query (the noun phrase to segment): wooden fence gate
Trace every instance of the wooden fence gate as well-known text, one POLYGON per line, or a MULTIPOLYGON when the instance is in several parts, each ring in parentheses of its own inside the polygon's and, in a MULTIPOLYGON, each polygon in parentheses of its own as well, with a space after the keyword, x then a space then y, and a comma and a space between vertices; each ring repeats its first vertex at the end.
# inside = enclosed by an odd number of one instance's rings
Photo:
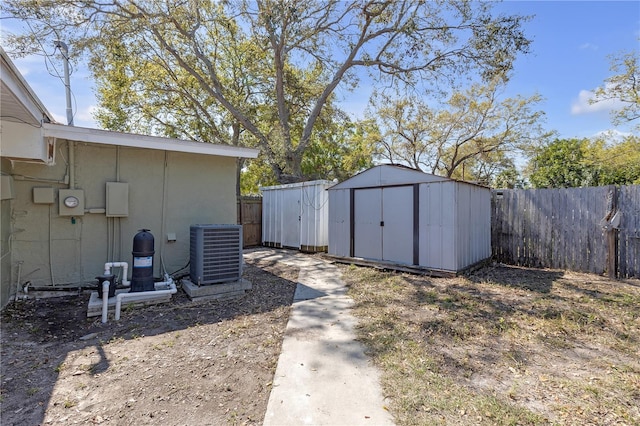
POLYGON ((640 277, 640 185, 618 187, 614 186, 559 189, 513 190, 492 190, 492 253, 495 260, 503 263, 534 267, 545 267, 601 274, 606 272, 611 276, 626 277, 640 277))
POLYGON ((248 247, 261 245, 262 239, 262 197, 241 196, 243 197, 238 197, 237 206, 237 223, 243 226, 243 247, 248 247))

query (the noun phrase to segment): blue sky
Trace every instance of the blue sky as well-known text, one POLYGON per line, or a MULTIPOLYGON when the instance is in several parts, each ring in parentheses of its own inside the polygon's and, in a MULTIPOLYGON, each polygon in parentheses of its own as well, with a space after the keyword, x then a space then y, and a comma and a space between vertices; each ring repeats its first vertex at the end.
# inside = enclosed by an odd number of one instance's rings
MULTIPOLYGON (((532 53, 517 60, 514 75, 505 96, 541 94, 545 100, 539 107, 546 113, 546 129, 557 131, 559 136, 565 138, 594 136, 600 132, 612 129, 626 133, 631 132, 631 125, 615 127, 611 124, 607 105, 589 105, 587 101, 590 91, 603 84, 604 80, 611 75, 608 55, 640 49, 640 1, 508 1, 498 5, 496 10, 505 13, 516 13, 535 16, 525 27, 526 34, 533 39, 532 53)), ((46 67, 44 57, 34 56, 13 60, 36 93, 58 122, 66 123, 64 84, 60 78, 52 76, 56 71, 46 67)), ((93 84, 86 69, 79 68, 74 70, 71 81, 74 103, 74 125, 85 127, 98 127, 91 115, 97 104, 93 91, 93 84)), ((360 115, 366 105, 367 97, 362 93, 367 90, 356 90, 352 99, 346 100, 342 107, 356 116, 360 115)), ((2 30, 20 31, 21 25, 13 20, 1 20, 2 30)), ((62 65, 59 59, 55 61, 58 71, 62 73, 62 65)), ((48 54, 53 52, 53 46, 44 46, 48 54)))
MULTIPOLYGON (((557 130, 560 137, 590 137, 602 131, 615 128, 610 124, 609 109, 604 105, 589 105, 587 101, 590 91, 603 84, 604 80, 611 75, 608 55, 640 49, 640 1, 563 1, 509 1, 499 5, 499 9, 509 13, 518 13, 535 16, 525 27, 526 32, 533 40, 532 53, 518 59, 515 65, 515 74, 509 86, 509 93, 528 95, 538 92, 546 99, 541 108, 547 114, 547 128, 557 130)), ((617 131, 630 132, 631 125, 617 127, 617 131)))

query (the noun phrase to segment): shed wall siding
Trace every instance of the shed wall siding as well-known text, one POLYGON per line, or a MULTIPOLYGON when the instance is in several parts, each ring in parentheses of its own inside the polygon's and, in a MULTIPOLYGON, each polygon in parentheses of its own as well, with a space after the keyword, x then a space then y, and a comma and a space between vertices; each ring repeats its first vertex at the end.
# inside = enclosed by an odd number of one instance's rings
POLYGON ((278 239, 276 236, 281 234, 281 219, 275 214, 280 210, 279 205, 279 201, 276 193, 272 191, 265 191, 263 194, 263 213, 262 236, 262 240, 263 244, 270 245, 275 244, 278 239))
POLYGON ((489 189, 457 182, 457 225, 456 229, 457 235, 457 253, 456 266, 459 270, 490 257, 491 253, 491 208, 490 193, 489 189))
POLYGON ((420 265, 430 268, 449 270, 455 270, 455 192, 451 181, 442 183, 426 184, 420 184, 420 265))
POLYGON ((350 189, 342 189, 340 190, 333 190, 329 191, 329 203, 328 207, 329 225, 329 247, 328 251, 331 255, 346 257, 350 256, 350 189))
POLYGON ((301 226, 300 243, 301 247, 328 247, 328 192, 326 189, 328 185, 322 184, 303 186, 301 189, 301 226))
POLYGON ((262 240, 264 245, 300 249, 307 251, 326 251, 329 239, 328 232, 328 210, 329 206, 327 189, 329 185, 329 181, 312 181, 308 182, 267 187, 261 188, 263 199, 263 227, 262 240))

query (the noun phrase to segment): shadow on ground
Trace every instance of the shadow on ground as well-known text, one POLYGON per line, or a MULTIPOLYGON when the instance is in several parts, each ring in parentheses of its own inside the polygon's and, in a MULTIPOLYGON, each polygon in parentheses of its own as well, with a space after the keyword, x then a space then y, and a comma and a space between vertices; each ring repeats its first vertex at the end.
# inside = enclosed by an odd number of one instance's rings
MULTIPOLYGON (((81 391, 92 381, 107 383, 108 375, 119 369, 113 363, 132 361, 118 359, 115 355, 105 353, 105 344, 117 341, 140 343, 139 338, 157 336, 158 353, 170 353, 173 342, 161 336, 189 334, 189 341, 182 351, 199 347, 210 348, 213 357, 232 359, 242 351, 242 360, 252 355, 230 343, 225 347, 216 347, 216 341, 227 342, 224 337, 242 336, 245 347, 269 347, 257 362, 274 369, 296 284, 297 271, 293 268, 283 269, 246 265, 243 277, 252 282, 253 288, 240 298, 226 301, 193 302, 180 290, 169 303, 133 309, 123 309, 120 321, 114 321, 112 313, 107 324, 102 324, 100 317, 86 318, 89 294, 46 299, 19 301, 6 307, 2 314, 1 334, 2 351, 0 399, 2 403, 1 425, 41 424, 45 422, 48 408, 55 406, 69 418, 57 417, 58 422, 101 422, 111 417, 111 422, 118 422, 114 413, 99 414, 87 401, 96 395, 81 391), (75 391, 75 395, 85 395, 81 400, 50 401, 63 372, 68 376, 76 374, 84 378, 75 391), (83 353, 86 358, 80 366, 67 366, 69 353, 83 353), (194 326, 208 331, 202 335, 193 334, 194 326), (226 336, 207 334, 218 329, 226 336), (77 372, 62 371, 69 368, 78 368, 77 372), (260 327, 268 328, 263 334, 260 327), (218 324, 218 328, 205 327, 218 324)), ((240 385, 242 374, 248 377, 250 368, 237 361, 221 370, 228 375, 209 382, 220 388, 227 401, 240 385), (231 378, 237 369, 236 383, 231 384, 231 378), (220 383, 221 379, 229 383, 225 386, 220 383)), ((188 364, 187 359, 179 354, 163 365, 167 384, 185 368, 185 376, 193 376, 193 397, 197 394, 200 377, 188 364)), ((259 396, 254 394, 256 400, 264 399, 263 404, 246 415, 246 424, 260 424, 269 392, 262 385, 268 381, 270 371, 266 370, 259 396)), ((168 413, 156 412, 152 407, 135 419, 124 417, 119 421, 153 425, 164 417, 169 424, 173 421, 168 413)), ((235 414, 229 410, 242 411, 242 407, 224 406, 222 396, 215 405, 210 404, 209 410, 213 411, 206 422, 229 419, 235 414)), ((115 389, 116 399, 112 405, 121 404, 118 392, 124 397, 130 386, 145 386, 141 383, 122 383, 123 390, 115 389)), ((139 370, 123 373, 134 382, 144 380, 139 370)), ((207 363, 197 367, 203 372, 220 361, 212 359, 207 363)), ((145 396, 128 399, 141 403, 145 396)), ((189 400, 189 389, 184 389, 186 396, 182 403, 189 400)), ((178 414, 186 422, 191 423, 186 415, 178 414)), ((162 391, 148 388, 147 394, 162 391)), ((139 352, 147 354, 149 349, 142 347, 139 352)), ((139 365, 147 371, 143 359, 139 365)), ((218 388, 210 390, 211 394, 218 392, 218 388)), ((174 383, 183 383, 176 377, 174 383)))

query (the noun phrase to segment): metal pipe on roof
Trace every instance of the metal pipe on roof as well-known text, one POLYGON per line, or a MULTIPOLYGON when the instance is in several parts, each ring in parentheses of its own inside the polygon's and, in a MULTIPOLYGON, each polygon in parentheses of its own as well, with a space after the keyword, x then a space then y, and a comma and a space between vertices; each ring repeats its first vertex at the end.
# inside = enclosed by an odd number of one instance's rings
POLYGON ((73 120, 73 114, 71 102, 70 75, 69 69, 69 65, 68 46, 63 42, 59 40, 54 41, 55 47, 59 48, 64 60, 63 62, 64 70, 64 79, 66 99, 66 109, 67 123, 70 127, 74 125, 73 120))

